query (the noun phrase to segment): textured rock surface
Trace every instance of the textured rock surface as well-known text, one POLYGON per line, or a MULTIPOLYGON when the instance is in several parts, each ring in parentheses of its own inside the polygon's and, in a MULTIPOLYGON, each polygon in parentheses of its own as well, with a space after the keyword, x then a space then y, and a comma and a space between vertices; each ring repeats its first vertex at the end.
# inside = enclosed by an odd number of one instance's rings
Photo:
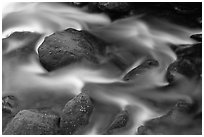
POLYGON ((100 61, 98 60, 100 55, 103 55, 104 52, 104 48, 105 44, 99 39, 87 32, 82 30, 83 31, 78 31, 74 29, 69 28, 69 29, 59 32, 57 32, 45 38, 44 42, 42 43, 38 49, 40 62, 41 62, 44 67, 49 71, 65 66, 69 64, 78 62, 84 59, 94 63, 98 63, 100 61))
POLYGON ((105 11, 120 12, 126 12, 130 10, 130 4, 126 2, 98 2, 97 5, 101 10, 105 11))
POLYGON ((186 59, 180 59, 171 64, 170 65, 167 70, 167 72, 166 77, 168 82, 170 82, 170 83, 175 81, 176 80, 176 76, 177 74, 181 74, 189 78, 192 78, 198 75, 199 74, 195 65, 190 61, 186 59))
POLYGON ((193 106, 189 104, 182 101, 181 101, 177 103, 173 109, 169 111, 166 115, 147 121, 144 126, 139 127, 138 130, 137 134, 142 135, 157 135, 161 134, 168 135, 177 135, 184 134, 182 135, 189 134, 201 134, 202 122, 202 116, 200 113, 196 113, 196 112, 193 106))
POLYGON ((6 96, 2 98, 2 111, 7 113, 11 113, 16 111, 18 104, 18 103, 17 99, 13 96, 6 96))
MULTIPOLYGON (((197 44, 181 45, 177 46, 179 47, 174 47, 173 51, 174 50, 178 57, 177 61, 176 61, 169 65, 168 69, 167 70, 167 76, 166 74, 167 79, 169 82, 173 82, 176 78, 176 73, 179 73, 189 78, 199 77, 200 74, 201 76, 202 70, 202 43, 195 43, 197 44)), ((197 38, 198 36, 193 36, 197 38)))
POLYGON ((110 125, 107 131, 108 132, 104 134, 112 134, 114 130, 115 130, 125 127, 127 124, 129 116, 128 118, 128 112, 127 111, 123 111, 121 112, 117 115, 116 115, 114 119, 110 125))
POLYGON ((2 129, 4 130, 8 122, 14 117, 17 112, 18 114, 19 108, 18 100, 13 96, 4 96, 2 99, 2 129))
POLYGON ((41 112, 40 112, 33 110, 22 110, 12 119, 10 123, 7 124, 7 126, 3 132, 3 134, 8 135, 53 135, 58 133, 59 117, 55 116, 57 115, 41 112))
POLYGON ((62 113, 60 122, 61 134, 64 134, 69 135, 73 134, 82 127, 88 124, 89 122, 89 118, 93 110, 93 105, 88 95, 84 93, 82 93, 80 94, 68 102, 65 106, 62 113))

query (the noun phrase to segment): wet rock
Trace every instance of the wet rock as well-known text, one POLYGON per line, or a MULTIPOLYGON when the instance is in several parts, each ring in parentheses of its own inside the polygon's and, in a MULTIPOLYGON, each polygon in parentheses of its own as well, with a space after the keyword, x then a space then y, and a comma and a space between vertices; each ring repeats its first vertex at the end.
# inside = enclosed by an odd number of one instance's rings
POLYGON ((2 129, 4 130, 7 124, 15 115, 19 110, 18 105, 18 100, 13 96, 4 96, 2 99, 2 129))
POLYGON ((140 75, 146 71, 150 69, 158 66, 159 64, 159 62, 153 59, 146 59, 144 62, 137 67, 132 70, 125 75, 123 79, 125 81, 131 80, 135 79, 138 75, 140 75))
POLYGON ((182 2, 169 2, 168 4, 170 8, 171 13, 170 11, 169 17, 167 16, 164 18, 169 19, 177 24, 193 28, 200 28, 200 26, 198 22, 197 23, 197 18, 202 16, 202 4, 198 2, 186 2, 188 3, 182 2))
POLYGON ((75 132, 89 123, 89 118, 93 110, 93 106, 92 102, 87 94, 83 93, 80 94, 68 102, 67 103, 64 108, 62 113, 60 122, 61 134, 63 134, 70 135, 75 133, 75 132))
POLYGON ((169 3, 171 4, 176 12, 180 14, 191 14, 199 12, 200 9, 201 11, 201 3, 193 2, 184 2, 180 3, 182 2, 176 2, 176 3, 174 2, 169 3))
POLYGON ((129 116, 128 118, 128 112, 127 111, 123 111, 121 112, 117 115, 116 115, 114 119, 110 125, 108 129, 106 134, 112 134, 114 131, 115 130, 125 127, 127 124, 129 116))
POLYGON ((136 2, 138 3, 133 3, 133 7, 134 7, 131 11, 131 15, 145 15, 148 17, 150 16, 156 18, 169 21, 183 26, 192 27, 196 27, 200 28, 200 26, 198 22, 196 21, 198 17, 201 17, 202 9, 201 11, 202 4, 200 3, 192 3, 186 4, 175 2, 156 2, 158 3, 152 2, 144 3, 136 2))
POLYGON ((18 102, 17 99, 13 96, 8 95, 10 96, 6 96, 2 98, 2 111, 7 113, 11 113, 15 111, 15 108, 16 110, 18 105, 17 102, 18 102))
POLYGON ((179 73, 187 77, 188 78, 192 78, 198 75, 199 75, 199 74, 196 67, 190 60, 186 59, 180 59, 174 62, 175 63, 170 64, 167 70, 167 74, 166 75, 167 81, 171 83, 175 81, 176 80, 176 76, 178 72, 179 73))
POLYGON ((76 29, 69 28, 69 29, 59 32, 57 32, 45 38, 44 42, 41 44, 38 50, 39 54, 39 58, 42 65, 49 71, 54 70, 72 63, 75 63, 80 61, 84 59, 94 63, 98 63, 99 61, 99 56, 103 54, 105 44, 99 39, 87 32, 82 30, 83 31, 74 30, 76 29))
POLYGON ((199 42, 202 42, 202 34, 193 34, 195 35, 192 35, 189 37, 199 42))
POLYGON ((197 44, 182 45, 178 47, 175 51, 179 58, 180 57, 184 57, 182 58, 191 57, 189 58, 194 57, 202 57, 202 43, 195 43, 197 44))
POLYGON ((126 12, 130 10, 130 4, 126 2, 98 2, 97 5, 101 10, 105 11, 120 12, 126 12))
POLYGON ((201 28, 200 24, 197 20, 198 17, 199 19, 202 15, 202 3, 196 3, 194 2, 190 3, 166 2, 150 2, 146 3, 142 2, 99 2, 96 4, 98 8, 104 12, 106 12, 111 18, 113 20, 126 17, 142 15, 144 16, 157 18, 169 21, 177 24, 182 25, 189 27, 196 27, 201 28))
POLYGON ((125 59, 124 61, 124 58, 119 56, 115 54, 109 54, 108 57, 109 57, 109 61, 111 62, 121 70, 123 71, 127 69, 128 68, 128 64, 127 63, 125 59))
POLYGON ((36 53, 35 51, 35 47, 37 43, 41 36, 41 34, 30 32, 14 32, 8 37, 3 39, 2 41, 3 57, 9 58, 14 57, 23 60, 28 60, 29 56, 36 53))
POLYGON ((79 7, 81 7, 88 4, 87 2, 72 2, 73 5, 79 7))
POLYGON ((78 7, 82 7, 88 5, 88 2, 61 2, 64 4, 68 6, 78 7))
POLYGON ((15 117, 15 114, 13 113, 8 113, 4 111, 2 113, 2 131, 4 131, 4 129, 5 129, 7 124, 15 117))
MULTIPOLYGON (((174 47, 173 49, 177 55, 178 56, 178 60, 170 65, 168 70, 171 70, 173 68, 180 68, 178 72, 187 76, 191 75, 190 76, 189 78, 194 76, 199 75, 202 73, 202 43, 195 43, 197 44, 181 45, 177 46, 179 47, 174 47), (176 64, 177 66, 179 62, 180 64, 180 65, 176 67, 176 64), (182 72, 186 71, 185 72, 185 73, 182 72), (192 72, 194 73, 190 74, 192 72), (188 72, 189 70, 189 73, 188 72)), ((169 76, 171 77, 170 74, 169 76)), ((169 74, 168 72, 167 74, 169 74)))
POLYGON ((104 11, 100 11, 102 10, 98 8, 97 3, 98 2, 89 2, 87 6, 88 9, 87 10, 88 12, 93 13, 100 13, 104 11))
POLYGON ((135 53, 131 53, 131 51, 125 49, 121 49, 117 47, 112 48, 114 49, 108 49, 107 47, 107 56, 106 56, 108 60, 108 62, 112 63, 113 64, 122 71, 124 72, 126 70, 134 63, 136 58, 138 58, 135 55, 135 53))
POLYGON ((201 121, 202 118, 196 114, 194 114, 195 111, 193 105, 187 103, 182 101, 181 101, 177 103, 172 110, 171 110, 166 114, 165 115, 158 118, 153 119, 146 122, 145 125, 138 128, 137 134, 142 135, 157 135, 161 134, 168 135, 185 135, 192 134, 190 135, 197 134, 201 134, 202 120, 201 121))
POLYGON ((130 3, 132 4, 131 15, 147 14, 148 15, 155 15, 156 13, 162 14, 161 11, 162 11, 164 15, 164 12, 169 11, 171 10, 169 4, 165 3, 167 2, 164 3, 160 2, 162 3, 157 2, 159 3, 151 2, 146 3, 142 2, 138 2, 134 3, 130 3), (160 13, 159 12, 160 10, 160 13))
POLYGON ((96 4, 97 8, 101 11, 106 13, 113 21, 121 18, 127 17, 129 16, 129 12, 131 8, 131 3, 125 2, 99 2, 97 3, 96 4))
POLYGON ((190 58, 191 62, 195 65, 197 72, 197 74, 201 75, 202 73, 202 58, 192 58, 194 57, 190 58))
POLYGON ((59 117, 53 114, 39 112, 36 110, 22 110, 12 119, 10 123, 7 124, 7 126, 3 132, 4 135, 51 135, 58 134, 59 117))

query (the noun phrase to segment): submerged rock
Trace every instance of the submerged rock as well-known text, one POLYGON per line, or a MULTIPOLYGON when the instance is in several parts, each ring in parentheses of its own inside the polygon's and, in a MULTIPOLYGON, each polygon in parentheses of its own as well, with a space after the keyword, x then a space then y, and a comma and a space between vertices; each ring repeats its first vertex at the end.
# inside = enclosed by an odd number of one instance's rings
POLYGON ((159 62, 153 59, 148 59, 146 60, 141 64, 129 72, 124 76, 123 80, 127 81, 129 80, 133 80, 138 76, 136 75, 140 75, 150 69, 158 66, 159 64, 159 62))
POLYGON ((188 135, 201 134, 202 132, 202 117, 198 114, 193 111, 195 111, 192 105, 182 101, 180 101, 175 105, 173 109, 163 116, 147 121, 144 126, 140 126, 138 129, 137 134, 142 135, 162 135, 160 134, 167 135, 188 135))

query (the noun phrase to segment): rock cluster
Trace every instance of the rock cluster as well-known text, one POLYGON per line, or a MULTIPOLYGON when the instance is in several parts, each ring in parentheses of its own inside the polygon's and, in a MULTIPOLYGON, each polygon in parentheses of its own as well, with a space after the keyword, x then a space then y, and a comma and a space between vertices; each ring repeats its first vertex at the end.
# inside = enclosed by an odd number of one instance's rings
MULTIPOLYGON (((29 57, 34 54, 38 57, 41 64, 48 72, 56 70, 71 64, 78 63, 85 61, 95 64, 99 64, 105 60, 108 60, 118 67, 120 70, 124 71, 130 65, 126 58, 126 51, 114 52, 107 56, 107 43, 89 32, 84 30, 79 31, 72 28, 67 29, 62 31, 56 32, 51 35, 46 37, 38 49, 38 55, 35 51, 37 41, 40 39, 41 35, 37 33, 23 32, 15 32, 2 41, 3 56, 4 60, 7 58, 9 59, 15 57, 19 60, 29 61, 29 57), (21 46, 13 49, 10 47, 11 41, 17 43, 22 41, 21 46)), ((2 98, 2 129, 4 135, 71 135, 75 134, 89 124, 90 118, 94 108, 93 100, 85 93, 81 93, 67 102, 60 113, 61 114, 56 113, 49 109, 25 109, 19 110, 18 101, 14 96, 9 95, 2 98)), ((89 12, 103 12, 110 16, 113 21, 121 18, 128 17, 135 15, 145 15, 162 18, 172 21, 181 25, 193 27, 201 27, 202 21, 201 14, 202 4, 198 3, 139 3, 117 2, 97 2, 91 3, 87 2, 83 3, 79 2, 68 3, 77 7, 87 6, 89 12)), ((202 112, 198 111, 194 105, 180 100, 169 112, 160 117, 148 121, 142 126, 137 129, 137 134, 141 135, 156 134, 201 134, 202 120, 202 112)), ((202 70, 202 34, 195 34, 189 37, 197 43, 189 45, 180 45, 173 48, 174 51, 177 55, 178 59, 170 65, 167 70, 166 78, 169 83, 172 83, 176 81, 176 75, 180 74, 189 79, 196 78, 201 78, 202 70)), ((137 76, 142 74, 151 69, 159 66, 159 62, 154 59, 147 59, 138 66, 127 73, 123 78, 124 81, 128 82, 137 78, 137 76)), ((104 134, 113 134, 128 125, 129 115, 127 111, 122 111, 117 114, 105 129, 106 130, 104 134)))
POLYGON ((68 101, 63 110, 61 114, 61 115, 56 114, 50 110, 39 110, 35 109, 27 110, 22 110, 15 115, 10 116, 5 123, 3 130, 3 134, 8 135, 45 135, 66 134, 73 134, 78 130, 89 123, 89 118, 92 112, 94 107, 92 102, 87 94, 83 93, 80 94, 69 101, 68 101))

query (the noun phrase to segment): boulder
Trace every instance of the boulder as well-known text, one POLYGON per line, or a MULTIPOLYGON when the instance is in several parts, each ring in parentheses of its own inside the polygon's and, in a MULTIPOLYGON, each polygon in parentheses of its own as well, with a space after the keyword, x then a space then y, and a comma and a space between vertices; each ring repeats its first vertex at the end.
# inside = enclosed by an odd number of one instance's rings
POLYGON ((76 30, 71 28, 68 29, 63 31, 57 32, 45 38, 43 42, 38 49, 39 57, 39 59, 42 65, 49 71, 51 71, 62 67, 70 64, 79 62, 83 60, 86 60, 93 63, 99 63, 99 56, 103 56, 105 49, 105 43, 98 38, 94 36, 88 32, 83 30, 81 31, 76 30))
POLYGON ((59 123, 59 118, 57 115, 45 112, 40 112, 36 110, 22 110, 12 119, 10 123, 8 123, 4 131, 3 132, 4 135, 51 135, 58 134, 59 128, 58 129, 59 123))
POLYGON ((76 131, 85 126, 89 123, 89 119, 94 107, 91 100, 88 95, 84 93, 81 93, 75 97, 66 104, 61 115, 60 123, 61 133, 61 134, 68 135, 74 134, 76 131))

